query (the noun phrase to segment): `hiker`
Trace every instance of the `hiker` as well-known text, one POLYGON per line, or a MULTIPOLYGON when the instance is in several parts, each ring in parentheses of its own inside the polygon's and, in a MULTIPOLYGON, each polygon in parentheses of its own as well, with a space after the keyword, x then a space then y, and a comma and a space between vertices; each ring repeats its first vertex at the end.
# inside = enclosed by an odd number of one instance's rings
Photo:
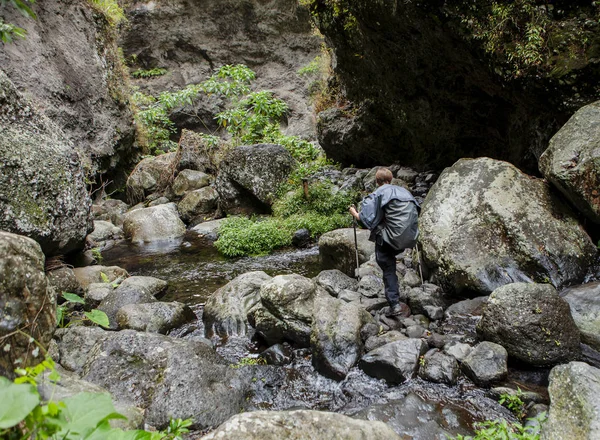
POLYGON ((382 270, 386 298, 389 304, 389 310, 386 314, 390 316, 401 314, 407 310, 407 306, 399 301, 398 279, 396 271, 396 255, 404 250, 415 246, 418 235, 418 214, 420 207, 410 192, 404 188, 391 184, 393 176, 390 170, 386 168, 378 168, 375 178, 378 188, 362 201, 360 214, 353 205, 349 210, 351 215, 358 220, 372 232, 368 240, 375 242, 376 261, 382 270))

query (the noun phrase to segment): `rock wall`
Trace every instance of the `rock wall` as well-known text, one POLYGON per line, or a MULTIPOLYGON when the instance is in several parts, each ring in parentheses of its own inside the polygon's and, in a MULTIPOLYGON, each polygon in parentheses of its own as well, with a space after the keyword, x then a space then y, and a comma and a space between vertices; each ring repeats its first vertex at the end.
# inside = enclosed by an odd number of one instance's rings
POLYGON ((131 164, 134 129, 132 115, 128 105, 128 92, 120 66, 115 34, 102 14, 93 9, 88 0, 44 0, 31 5, 37 16, 36 20, 23 17, 13 7, 3 7, 3 14, 5 19, 27 30, 27 38, 3 46, 0 52, 0 66, 19 89, 33 102, 35 107, 61 128, 86 161, 91 180, 95 174, 110 172, 105 180, 117 178, 113 172, 116 168, 128 168, 131 164))
MULTIPOLYGON (((138 67, 146 69, 156 67, 167 68, 167 73, 163 76, 134 81, 143 91, 154 94, 167 89, 172 90, 205 80, 218 68, 226 64, 246 64, 258 74, 254 86, 255 90, 267 89, 273 91, 290 106, 287 134, 314 136, 315 130, 308 99, 305 81, 297 74, 297 70, 311 62, 319 52, 320 38, 314 35, 311 28, 308 12, 294 0, 211 0, 200 2, 191 2, 183 0, 171 0, 156 2, 133 1, 126 9, 129 25, 123 30, 121 44, 128 60, 134 59, 138 67)), ((212 112, 220 111, 214 100, 206 98, 200 109, 193 109, 203 118, 175 118, 179 127, 202 131, 213 130, 212 112)))

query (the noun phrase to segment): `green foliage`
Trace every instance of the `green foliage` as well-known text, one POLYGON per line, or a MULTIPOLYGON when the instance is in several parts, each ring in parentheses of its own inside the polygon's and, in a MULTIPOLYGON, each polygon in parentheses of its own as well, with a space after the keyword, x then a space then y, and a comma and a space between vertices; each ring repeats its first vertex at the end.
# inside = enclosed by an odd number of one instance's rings
POLYGON ((0 376, 0 438, 8 440, 26 439, 79 440, 99 440, 103 439, 124 440, 181 440, 181 435, 189 431, 192 420, 170 420, 167 431, 151 432, 139 430, 126 431, 110 427, 110 420, 127 418, 115 411, 110 394, 104 393, 91 393, 83 392, 67 398, 62 401, 55 401, 51 398, 48 402, 43 402, 37 390, 43 373, 49 369, 48 381, 55 384, 60 378, 50 357, 43 362, 35 367, 17 370, 18 378, 13 382, 0 376))
POLYGON ((267 361, 263 358, 255 358, 245 357, 241 359, 235 364, 230 364, 230 367, 236 369, 246 366, 266 365, 267 361))
MULTIPOLYGON (((13 24, 5 22, 1 16, 0 19, 0 40, 4 43, 9 43, 20 38, 22 39, 26 37, 27 31, 13 24)), ((8 5, 10 5, 18 10, 24 16, 36 19, 36 15, 31 8, 28 3, 34 4, 35 0, 0 0, 0 7, 4 8, 8 5)))
POLYGON ((501 394, 499 401, 500 404, 505 406, 521 421, 525 415, 525 405, 521 398, 523 394, 521 390, 518 386, 516 394, 512 394, 506 393, 501 394))
POLYGON ((475 436, 465 436, 459 435, 450 439, 455 440, 540 440, 541 425, 546 419, 546 413, 545 412, 532 419, 535 423, 530 426, 524 426, 519 423, 510 423, 503 419, 483 422, 475 424, 475 436))
POLYGON ((96 247, 97 248, 92 248, 91 251, 92 256, 96 262, 96 263, 100 264, 101 262, 102 264, 103 258, 100 248, 96 247))
POLYGON ((117 0, 89 0, 93 6, 101 12, 109 23, 109 25, 113 27, 126 20, 126 18, 123 10, 118 4, 117 0))
POLYGON ((333 192, 330 184, 317 182, 308 186, 308 197, 305 197, 304 191, 301 186, 295 190, 287 193, 273 205, 273 212, 276 217, 288 217, 297 214, 312 212, 326 216, 337 214, 347 214, 348 207, 357 201, 358 194, 345 191, 341 191, 333 192))
POLYGON ((87 320, 94 324, 108 328, 109 326, 109 319, 105 312, 95 309, 88 312, 83 312, 83 318, 79 319, 75 318, 74 314, 71 310, 72 305, 78 304, 82 305, 85 304, 85 300, 77 295, 63 291, 62 295, 65 300, 65 302, 57 307, 57 326, 61 328, 70 326, 77 323, 83 323, 87 320))
POLYGON ((161 68, 153 68, 147 70, 143 69, 139 69, 131 73, 131 76, 135 78, 148 78, 165 75, 167 73, 167 69, 161 68))

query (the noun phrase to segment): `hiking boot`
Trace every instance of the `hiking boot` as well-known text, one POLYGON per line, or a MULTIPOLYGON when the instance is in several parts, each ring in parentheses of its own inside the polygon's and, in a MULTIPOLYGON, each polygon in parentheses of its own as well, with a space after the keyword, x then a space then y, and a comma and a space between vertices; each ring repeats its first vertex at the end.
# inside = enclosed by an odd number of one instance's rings
POLYGON ((405 304, 403 303, 399 303, 392 306, 391 305, 389 309, 385 314, 386 316, 391 317, 400 316, 407 317, 410 315, 410 311, 409 307, 405 304))

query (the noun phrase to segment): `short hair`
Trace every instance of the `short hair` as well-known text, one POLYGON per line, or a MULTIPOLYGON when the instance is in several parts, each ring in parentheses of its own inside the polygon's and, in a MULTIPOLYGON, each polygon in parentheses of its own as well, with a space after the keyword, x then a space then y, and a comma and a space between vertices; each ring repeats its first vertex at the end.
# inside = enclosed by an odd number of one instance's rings
POLYGON ((375 176, 376 184, 379 185, 388 184, 392 182, 393 176, 391 171, 387 168, 382 167, 378 169, 375 176))

